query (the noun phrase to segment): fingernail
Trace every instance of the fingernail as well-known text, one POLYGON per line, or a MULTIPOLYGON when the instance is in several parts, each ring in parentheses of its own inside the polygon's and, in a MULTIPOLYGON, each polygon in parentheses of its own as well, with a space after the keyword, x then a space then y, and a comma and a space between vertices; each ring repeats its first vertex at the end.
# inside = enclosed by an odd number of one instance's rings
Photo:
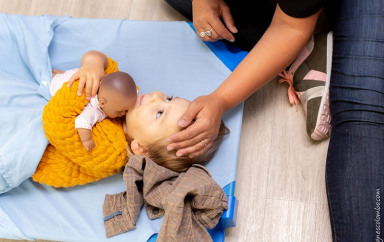
POLYGON ((182 119, 178 121, 178 125, 183 127, 186 126, 186 121, 182 119))
POLYGON ((173 139, 169 137, 165 140, 168 142, 171 142, 172 140, 173 139))
POLYGON ((77 95, 80 96, 83 94, 78 92, 77 95))
POLYGON ((170 151, 171 151, 175 148, 172 146, 167 146, 167 150, 170 151))
POLYGON ((235 40, 236 39, 231 39, 230 42, 234 42, 235 40))
POLYGON ((183 156, 185 154, 181 152, 177 152, 176 155, 178 157, 183 156))
POLYGON ((236 34, 238 31, 238 30, 234 25, 233 29, 234 28, 236 34))

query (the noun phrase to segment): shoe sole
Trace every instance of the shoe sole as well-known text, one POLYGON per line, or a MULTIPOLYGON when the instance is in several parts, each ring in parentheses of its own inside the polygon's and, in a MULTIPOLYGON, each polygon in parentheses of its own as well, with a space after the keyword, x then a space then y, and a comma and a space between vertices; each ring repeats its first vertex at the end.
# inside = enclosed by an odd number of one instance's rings
POLYGON ((325 86, 325 90, 322 96, 316 123, 314 132, 311 134, 311 138, 315 140, 320 140, 326 138, 330 136, 331 128, 331 119, 329 101, 329 87, 332 65, 333 40, 333 32, 329 32, 327 35, 327 60, 326 73, 327 73, 325 86))

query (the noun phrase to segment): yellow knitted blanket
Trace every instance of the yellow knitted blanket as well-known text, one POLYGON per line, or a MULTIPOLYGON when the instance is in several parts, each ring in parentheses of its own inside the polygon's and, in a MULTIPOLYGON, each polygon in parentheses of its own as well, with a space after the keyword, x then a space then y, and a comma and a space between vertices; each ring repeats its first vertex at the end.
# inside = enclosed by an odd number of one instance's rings
MULTIPOLYGON (((50 142, 46 149, 34 175, 32 177, 34 181, 56 187, 66 187, 85 184, 113 175, 121 169, 127 162, 127 144, 122 126, 119 119, 112 120, 107 118, 95 125, 92 130, 92 138, 95 143, 95 147, 90 151, 86 151, 74 126, 75 118, 80 114, 87 103, 84 93, 81 97, 77 96, 77 92, 78 80, 70 88, 66 87, 66 82, 63 86, 52 98, 43 110, 43 128, 47 137, 50 142)), ((105 72, 107 74, 118 71, 116 62, 108 57, 108 65, 105 72)))

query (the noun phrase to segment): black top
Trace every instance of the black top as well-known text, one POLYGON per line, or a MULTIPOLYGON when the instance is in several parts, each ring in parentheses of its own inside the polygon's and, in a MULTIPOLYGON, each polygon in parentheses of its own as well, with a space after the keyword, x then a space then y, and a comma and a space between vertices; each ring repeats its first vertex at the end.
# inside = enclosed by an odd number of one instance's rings
POLYGON ((312 15, 318 11, 323 7, 324 7, 325 1, 323 0, 277 0, 277 2, 282 10, 283 12, 292 17, 301 18, 307 17, 312 15))

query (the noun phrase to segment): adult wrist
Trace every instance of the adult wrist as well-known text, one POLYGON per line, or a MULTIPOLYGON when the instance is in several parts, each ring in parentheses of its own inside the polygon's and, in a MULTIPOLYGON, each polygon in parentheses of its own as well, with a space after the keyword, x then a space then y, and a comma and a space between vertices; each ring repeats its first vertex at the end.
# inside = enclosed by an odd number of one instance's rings
POLYGON ((217 104, 219 110, 218 111, 222 114, 220 115, 224 115, 224 113, 230 109, 230 105, 227 102, 224 97, 223 97, 219 94, 215 92, 214 92, 209 95, 210 96, 211 96, 213 101, 217 104))

